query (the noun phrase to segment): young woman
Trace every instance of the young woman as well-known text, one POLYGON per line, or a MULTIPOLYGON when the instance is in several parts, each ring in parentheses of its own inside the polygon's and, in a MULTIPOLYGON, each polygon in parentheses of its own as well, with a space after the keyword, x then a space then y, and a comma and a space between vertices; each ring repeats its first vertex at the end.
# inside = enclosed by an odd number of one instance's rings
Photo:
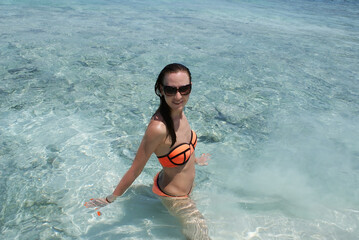
POLYGON ((195 164, 206 165, 209 158, 209 154, 204 154, 197 159, 194 152, 197 144, 197 134, 192 130, 183 110, 189 99, 192 87, 191 74, 188 68, 180 64, 174 63, 168 65, 160 72, 155 85, 155 92, 160 98, 160 106, 151 119, 140 145, 132 165, 122 178, 115 189, 112 194, 103 199, 93 199, 85 205, 88 207, 101 207, 113 202, 126 191, 142 171, 151 155, 155 153, 163 169, 154 177, 153 192, 158 195, 171 214, 179 218, 183 227, 183 232, 187 239, 209 239, 208 230, 203 217, 196 207, 194 203, 189 197, 192 190, 195 176, 195 164))

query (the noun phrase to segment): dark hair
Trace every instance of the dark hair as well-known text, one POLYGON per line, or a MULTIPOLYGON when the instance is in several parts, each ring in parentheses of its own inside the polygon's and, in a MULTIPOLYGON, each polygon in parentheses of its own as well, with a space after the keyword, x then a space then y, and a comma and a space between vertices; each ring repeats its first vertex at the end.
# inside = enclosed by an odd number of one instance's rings
POLYGON ((185 66, 181 64, 177 63, 173 63, 164 67, 158 76, 155 86, 155 92, 160 98, 160 105, 157 111, 159 111, 159 112, 163 118, 168 132, 168 134, 171 138, 172 144, 171 142, 171 147, 173 146, 176 141, 176 136, 174 128, 174 124, 172 119, 171 116, 171 110, 167 103, 166 102, 164 97, 161 93, 161 88, 160 90, 161 85, 163 86, 164 79, 167 73, 176 73, 182 71, 187 73, 189 77, 191 84, 191 74, 188 68, 185 66))

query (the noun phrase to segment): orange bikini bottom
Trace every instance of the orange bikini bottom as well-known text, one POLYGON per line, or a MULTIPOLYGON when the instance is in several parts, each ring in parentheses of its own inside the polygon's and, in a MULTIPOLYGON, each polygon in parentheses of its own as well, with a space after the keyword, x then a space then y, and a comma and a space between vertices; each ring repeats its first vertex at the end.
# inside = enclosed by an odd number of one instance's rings
POLYGON ((154 178, 154 181, 152 189, 153 193, 154 193, 159 196, 163 197, 180 198, 188 198, 190 193, 192 192, 190 191, 187 195, 181 196, 173 196, 166 193, 162 190, 161 189, 159 186, 158 182, 159 180, 159 176, 160 172, 158 172, 154 178))

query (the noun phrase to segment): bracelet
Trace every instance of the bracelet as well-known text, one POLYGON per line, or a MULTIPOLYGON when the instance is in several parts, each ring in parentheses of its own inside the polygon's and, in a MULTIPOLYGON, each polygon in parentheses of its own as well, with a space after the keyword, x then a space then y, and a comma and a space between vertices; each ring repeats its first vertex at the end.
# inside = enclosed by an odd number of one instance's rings
POLYGON ((109 203, 111 203, 115 201, 117 197, 118 196, 116 196, 112 194, 108 196, 104 199, 109 203), (108 200, 110 199, 113 201, 108 200))

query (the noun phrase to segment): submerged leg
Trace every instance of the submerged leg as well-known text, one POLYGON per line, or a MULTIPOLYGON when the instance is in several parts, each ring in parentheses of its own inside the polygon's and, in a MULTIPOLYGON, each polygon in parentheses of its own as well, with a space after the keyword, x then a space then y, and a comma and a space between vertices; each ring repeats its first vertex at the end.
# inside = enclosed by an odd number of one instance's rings
POLYGON ((205 221, 204 217, 196 207, 194 201, 189 198, 181 199, 172 198, 168 197, 161 197, 162 202, 164 205, 172 215, 179 219, 182 225, 182 231, 186 239, 193 240, 209 240, 210 238, 208 234, 208 228, 205 221))

